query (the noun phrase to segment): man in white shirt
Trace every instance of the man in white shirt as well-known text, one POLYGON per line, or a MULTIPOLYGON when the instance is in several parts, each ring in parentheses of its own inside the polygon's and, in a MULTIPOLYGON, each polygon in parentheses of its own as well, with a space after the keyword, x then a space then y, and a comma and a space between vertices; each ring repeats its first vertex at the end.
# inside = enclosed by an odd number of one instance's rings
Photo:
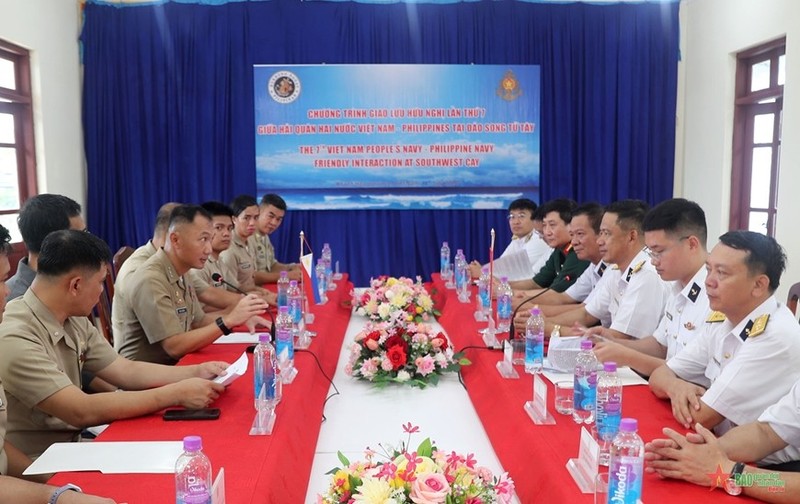
POLYGON ((723 235, 708 257, 706 285, 710 307, 714 310, 703 327, 703 332, 681 351, 652 373, 649 385, 658 398, 670 398, 674 417, 687 428, 698 422, 722 435, 733 426, 755 421, 767 407, 779 401, 800 378, 800 328, 790 311, 776 300, 774 294, 785 266, 785 253, 773 238, 749 231, 732 231, 723 235))
POLYGON ((644 249, 644 236, 642 230, 642 222, 648 210, 647 204, 638 200, 623 200, 611 204, 607 207, 602 220, 598 243, 606 263, 616 265, 606 270, 594 294, 585 305, 548 319, 546 331, 549 335, 554 325, 561 325, 561 335, 582 334, 586 328, 610 319, 610 326, 606 333, 611 338, 643 338, 654 331, 662 314, 666 300, 668 286, 659 278, 644 249))
POLYGON ((662 280, 673 283, 672 294, 667 302, 665 311, 654 334, 638 340, 612 340, 607 338, 607 329, 600 327, 589 328, 587 335, 597 336, 594 351, 601 362, 613 361, 620 365, 626 365, 647 376, 689 343, 701 330, 710 312, 705 288, 707 248, 707 229, 705 215, 701 207, 693 202, 679 198, 664 201, 648 212, 643 223, 647 248, 652 263, 662 280))
MULTIPOLYGON (((525 252, 531 265, 531 271, 527 275, 508 279, 512 281, 530 278, 538 272, 547 260, 553 251, 541 236, 541 219, 539 219, 540 226, 537 231, 535 217, 537 206, 531 199, 522 198, 513 201, 508 208, 508 220, 512 235, 512 240, 500 257, 506 257, 519 252, 525 252)), ((470 266, 470 272, 473 278, 480 277, 482 265, 477 261, 471 261, 470 266)))

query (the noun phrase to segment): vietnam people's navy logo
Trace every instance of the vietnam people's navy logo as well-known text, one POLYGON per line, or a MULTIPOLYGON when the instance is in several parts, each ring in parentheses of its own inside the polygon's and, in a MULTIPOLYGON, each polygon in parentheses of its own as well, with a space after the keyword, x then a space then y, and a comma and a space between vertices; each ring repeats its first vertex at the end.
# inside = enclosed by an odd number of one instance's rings
POLYGON ((293 73, 288 71, 279 71, 272 75, 267 84, 268 91, 271 97, 278 103, 287 104, 292 102, 297 99, 301 91, 301 86, 299 78, 293 73))
POLYGON ((519 81, 516 78, 512 70, 507 70, 496 90, 496 94, 503 99, 507 101, 512 101, 519 97, 522 93, 519 81))

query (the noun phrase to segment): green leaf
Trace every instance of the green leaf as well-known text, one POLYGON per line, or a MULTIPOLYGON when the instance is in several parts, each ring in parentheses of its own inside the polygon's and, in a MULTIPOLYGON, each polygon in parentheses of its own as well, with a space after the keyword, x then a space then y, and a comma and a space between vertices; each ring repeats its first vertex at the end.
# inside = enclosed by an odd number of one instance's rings
POLYGON ((465 358, 461 358, 458 360, 458 364, 464 366, 471 365, 472 363, 469 359, 465 358))
POLYGON ((421 442, 417 449, 417 455, 430 458, 432 455, 432 444, 429 437, 421 442))
POLYGON ((324 474, 329 475, 333 475, 341 469, 342 468, 336 467, 324 474))
POLYGON ((341 451, 337 451, 337 456, 340 462, 345 466, 349 466, 350 462, 347 458, 341 451))

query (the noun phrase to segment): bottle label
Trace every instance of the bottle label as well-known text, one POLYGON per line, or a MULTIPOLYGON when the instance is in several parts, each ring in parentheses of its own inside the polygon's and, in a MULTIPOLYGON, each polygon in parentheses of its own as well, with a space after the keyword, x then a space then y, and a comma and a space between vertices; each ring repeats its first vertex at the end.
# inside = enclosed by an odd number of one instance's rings
POLYGON ((497 310, 499 318, 504 319, 510 319, 512 311, 511 308, 511 298, 506 294, 502 294, 498 300, 497 310))
POLYGON ((485 284, 482 284, 480 288, 479 297, 480 297, 481 305, 484 309, 488 309, 490 306, 490 294, 488 288, 486 288, 485 284))
POLYGON ((465 284, 466 280, 466 272, 464 268, 460 267, 459 266, 456 270, 456 284, 459 289, 465 284))
MULTIPOLYGON (((256 367, 254 381, 254 395, 257 400, 260 399, 262 388, 264 389, 264 395, 263 399, 268 400, 273 400, 275 397, 275 374, 272 369, 264 369, 264 365, 256 367)), ((265 366, 271 368, 271 363, 266 362, 265 366)))
POLYGON ((288 301, 288 297, 286 291, 282 292, 279 288, 277 295, 277 301, 278 307, 285 306, 287 306, 288 301))
POLYGON ((641 499, 643 468, 643 460, 638 457, 626 456, 612 457, 609 480, 608 499, 608 504, 636 504, 641 499))
POLYGON ((284 355, 291 361, 294 357, 293 337, 290 332, 283 329, 278 331, 276 338, 276 351, 279 361, 284 359, 284 355))
POLYGON ((605 440, 613 440, 619 429, 621 418, 621 398, 619 394, 605 392, 599 396, 597 407, 597 422, 598 434, 605 440))
POLYGON ((302 317, 301 300, 298 298, 294 298, 289 300, 289 312, 292 318, 294 324, 299 324, 302 317))
POLYGON ((539 365, 543 364, 543 347, 544 337, 543 333, 531 333, 529 332, 526 338, 526 365, 539 365))
POLYGON ((592 371, 587 373, 584 369, 576 369, 574 380, 574 408, 586 411, 590 411, 595 409, 596 394, 597 376, 596 372, 592 371))

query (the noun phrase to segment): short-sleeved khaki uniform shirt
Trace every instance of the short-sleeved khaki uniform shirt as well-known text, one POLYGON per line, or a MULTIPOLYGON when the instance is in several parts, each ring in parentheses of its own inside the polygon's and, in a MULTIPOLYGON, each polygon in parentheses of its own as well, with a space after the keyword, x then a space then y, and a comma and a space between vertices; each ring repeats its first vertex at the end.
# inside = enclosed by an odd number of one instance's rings
POLYGON ((81 374, 84 370, 95 375, 120 357, 86 317, 69 317, 62 326, 30 288, 24 296, 8 304, 0 330, 0 379, 5 389, 8 402, 8 418, 6 438, 16 447, 32 458, 37 457, 53 443, 77 441, 81 430, 56 417, 51 416, 37 408, 38 404, 55 393, 71 385, 81 388, 81 374))
MULTIPOLYGON (((179 276, 163 248, 149 259, 137 270, 137 274, 126 283, 122 307, 122 323, 119 331, 115 330, 115 346, 122 355, 130 359, 165 364, 173 364, 177 361, 167 354, 160 343, 168 337, 191 330, 194 324, 200 322, 205 315, 191 283, 183 276, 179 276)), ((114 304, 118 302, 115 294, 114 304)))
POLYGON ((149 240, 147 243, 137 248, 122 265, 116 276, 114 288, 115 291, 112 306, 112 334, 116 334, 121 331, 124 324, 122 307, 126 304, 125 298, 126 286, 131 275, 158 251, 149 240))
POLYGON ((232 292, 237 292, 220 281, 214 281, 212 277, 215 273, 219 273, 223 280, 238 287, 238 277, 235 270, 231 268, 219 258, 215 259, 213 256, 209 256, 203 269, 191 269, 188 275, 195 290, 200 294, 210 287, 214 287, 229 290, 232 292))
POLYGON ((257 231, 249 239, 252 250, 254 250, 256 262, 256 271, 271 271, 273 266, 277 263, 275 256, 274 248, 268 236, 257 231))
POLYGON ((248 292, 252 291, 255 287, 255 270, 256 261, 254 252, 248 241, 242 239, 238 233, 234 233, 233 239, 229 248, 220 254, 221 261, 230 269, 236 271, 238 285, 243 291, 248 292))
POLYGON ((4 443, 6 430, 7 416, 7 402, 1 380, 0 382, 0 475, 7 475, 7 456, 4 450, 4 443))

